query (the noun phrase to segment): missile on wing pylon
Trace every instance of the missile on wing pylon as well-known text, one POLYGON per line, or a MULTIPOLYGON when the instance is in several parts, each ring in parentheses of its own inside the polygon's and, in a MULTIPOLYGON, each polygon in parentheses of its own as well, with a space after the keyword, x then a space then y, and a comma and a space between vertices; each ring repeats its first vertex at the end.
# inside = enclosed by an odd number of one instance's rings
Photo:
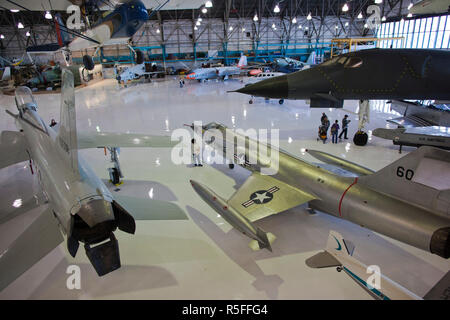
POLYGON ((216 194, 210 189, 195 181, 190 180, 190 182, 197 194, 230 224, 236 229, 245 235, 253 239, 249 245, 253 250, 257 250, 265 248, 272 251, 271 245, 276 238, 272 233, 268 233, 259 228, 233 208, 229 206, 227 202, 216 194))

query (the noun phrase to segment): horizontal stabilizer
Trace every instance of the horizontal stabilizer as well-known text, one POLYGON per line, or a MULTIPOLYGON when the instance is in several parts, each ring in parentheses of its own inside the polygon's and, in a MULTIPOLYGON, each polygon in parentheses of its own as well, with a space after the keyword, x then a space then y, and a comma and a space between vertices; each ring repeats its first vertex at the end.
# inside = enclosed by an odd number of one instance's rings
POLYGON ((340 266, 342 265, 337 259, 328 252, 324 251, 321 252, 309 258, 305 261, 306 265, 312 268, 324 268, 340 266))
POLYGON ((171 141, 171 136, 158 136, 142 134, 113 133, 101 132, 94 132, 90 133, 78 133, 78 149, 107 147, 132 147, 168 148, 178 145, 179 141, 171 141))
POLYGON ((61 100, 60 111, 60 124, 58 132, 58 142, 60 147, 67 155, 69 166, 72 170, 75 176, 79 176, 78 161, 78 147, 77 138, 76 117, 75 102, 74 81, 74 77, 71 71, 63 68, 61 77, 62 79, 61 100))
POLYGON ((13 131, 2 131, 0 139, 0 155, 1 153, 0 162, 0 169, 18 163, 25 161, 29 159, 29 157, 26 151, 26 142, 24 137, 22 133, 13 131))
POLYGON ((21 204, 20 207, 17 208, 13 206, 12 205, 11 210, 0 211, 0 224, 2 224, 24 213, 26 213, 33 209, 38 207, 40 204, 37 200, 36 198, 32 197, 31 198, 21 204))
POLYGON ((4 252, 0 254, 0 290, 2 290, 30 268, 64 241, 58 226, 51 210, 47 209, 38 216, 34 221, 4 252))
POLYGON ((153 199, 144 199, 126 196, 114 195, 115 201, 137 220, 188 220, 188 218, 184 211, 176 204, 171 202, 153 199))

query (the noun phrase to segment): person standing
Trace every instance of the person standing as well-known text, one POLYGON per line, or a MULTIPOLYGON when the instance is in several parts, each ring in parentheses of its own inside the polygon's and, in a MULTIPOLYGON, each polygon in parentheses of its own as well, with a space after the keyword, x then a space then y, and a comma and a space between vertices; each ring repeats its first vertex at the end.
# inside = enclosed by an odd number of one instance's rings
POLYGON ((342 135, 344 134, 344 139, 348 139, 347 134, 348 128, 348 124, 352 121, 348 119, 348 115, 345 115, 343 119, 342 120, 342 130, 339 136, 339 139, 342 139, 342 135))
POLYGON ((332 143, 336 143, 337 145, 338 139, 338 132, 340 128, 338 122, 338 120, 335 120, 335 122, 331 127, 332 143))
POLYGON ((200 145, 195 141, 197 140, 193 139, 191 140, 192 146, 192 150, 194 162, 194 166, 196 167, 198 166, 202 167, 201 154, 201 150, 200 145))
POLYGON ((322 113, 321 122, 323 126, 324 122, 324 121, 327 117, 325 113, 322 113))
POLYGON ((180 88, 183 88, 183 84, 184 84, 182 79, 180 79, 179 82, 180 88))
POLYGON ((327 116, 325 116, 324 121, 323 120, 322 125, 327 129, 325 129, 327 132, 330 126, 330 122, 327 116))

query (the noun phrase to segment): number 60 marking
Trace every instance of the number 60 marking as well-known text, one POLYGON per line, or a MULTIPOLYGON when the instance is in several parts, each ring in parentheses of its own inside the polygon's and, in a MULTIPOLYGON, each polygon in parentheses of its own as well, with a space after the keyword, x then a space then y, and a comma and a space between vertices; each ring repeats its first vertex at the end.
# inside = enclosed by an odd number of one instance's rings
POLYGON ((400 165, 397 169, 396 173, 398 177, 402 178, 404 177, 408 180, 412 180, 412 179, 414 175, 414 171, 410 169, 406 169, 401 166, 400 165))

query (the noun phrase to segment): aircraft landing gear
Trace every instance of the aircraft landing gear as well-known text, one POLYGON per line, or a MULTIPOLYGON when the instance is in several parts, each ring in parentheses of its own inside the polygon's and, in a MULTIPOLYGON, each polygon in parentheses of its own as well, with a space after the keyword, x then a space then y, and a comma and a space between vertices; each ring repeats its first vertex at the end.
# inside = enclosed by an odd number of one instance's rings
POLYGON ((113 162, 114 167, 108 169, 109 174, 111 183, 115 185, 117 185, 121 184, 121 178, 123 178, 122 172, 121 172, 118 154, 118 148, 116 147, 108 147, 106 148, 110 153, 110 157, 112 164, 113 162))
POLYGON ((231 163, 227 165, 229 166, 229 169, 234 169, 234 165, 235 164, 231 163))
POLYGON ((358 146, 363 146, 367 144, 368 140, 368 134, 365 132, 360 130, 355 133, 353 140, 354 144, 358 146))
POLYGON ((83 58, 83 64, 86 69, 90 71, 94 69, 95 65, 93 59, 90 55, 84 55, 83 58))
POLYGON ((340 272, 344 269, 343 268, 342 266, 338 266, 337 268, 336 266, 336 270, 339 272, 340 272))
POLYGON ((136 64, 142 64, 144 61, 144 56, 142 51, 140 50, 135 50, 135 60, 136 64))
POLYGON ((279 102, 280 106, 281 105, 284 103, 284 99, 280 99, 279 102))

